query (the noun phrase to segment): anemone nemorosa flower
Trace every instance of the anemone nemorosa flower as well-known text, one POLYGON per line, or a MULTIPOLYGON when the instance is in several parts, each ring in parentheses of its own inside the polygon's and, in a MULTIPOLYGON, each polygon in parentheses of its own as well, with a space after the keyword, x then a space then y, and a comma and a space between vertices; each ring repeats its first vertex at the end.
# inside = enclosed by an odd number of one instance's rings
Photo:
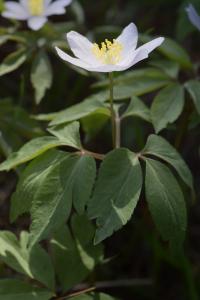
POLYGON ((47 21, 49 16, 54 15, 60 15, 65 13, 65 7, 69 5, 72 1, 73 0, 57 0, 53 2, 51 1, 53 0, 19 0, 19 3, 12 1, 6 1, 5 4, 5 9, 3 13, 2 14, 3 17, 12 19, 21 20, 27 20, 28 24, 28 25, 31 29, 36 30, 40 29, 47 21))
POLYGON ((122 71, 127 69, 131 67, 140 61, 148 57, 149 53, 153 51, 157 47, 161 45, 165 38, 161 37, 157 38, 147 43, 136 49, 137 44, 138 40, 138 34, 136 26, 132 22, 123 30, 120 36, 112 41, 106 40, 99 45, 95 43, 91 43, 87 38, 76 32, 72 31, 67 34, 67 39, 70 47, 72 51, 76 57, 72 57, 57 47, 56 46, 56 50, 61 59, 86 70, 96 72, 105 72, 122 71))
POLYGON ((190 21, 199 31, 200 29, 200 17, 197 13, 197 12, 191 3, 186 9, 186 11, 188 15, 190 21))

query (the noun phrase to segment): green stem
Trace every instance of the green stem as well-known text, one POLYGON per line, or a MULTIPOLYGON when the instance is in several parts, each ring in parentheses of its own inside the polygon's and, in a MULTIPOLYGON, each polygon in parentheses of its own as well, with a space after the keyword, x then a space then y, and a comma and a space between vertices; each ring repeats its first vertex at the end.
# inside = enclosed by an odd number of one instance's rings
POLYGON ((109 83, 110 93, 110 107, 111 115, 112 133, 113 147, 115 148, 119 148, 120 146, 120 119, 118 115, 119 114, 115 112, 114 105, 114 92, 113 94, 114 87, 113 76, 113 72, 109 73, 109 77, 110 85, 109 83))
POLYGON ((121 120, 118 113, 116 113, 115 116, 115 147, 118 148, 120 147, 121 141, 121 120))

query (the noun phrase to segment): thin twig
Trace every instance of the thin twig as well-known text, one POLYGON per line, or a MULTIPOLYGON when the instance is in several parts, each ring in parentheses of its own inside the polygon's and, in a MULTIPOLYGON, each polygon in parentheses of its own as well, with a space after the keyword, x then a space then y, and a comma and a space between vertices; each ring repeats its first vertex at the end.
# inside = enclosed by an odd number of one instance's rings
POLYGON ((83 294, 91 292, 95 290, 101 290, 113 288, 127 287, 140 286, 148 286, 153 285, 153 280, 148 278, 144 279, 124 279, 108 281, 100 281, 95 283, 92 287, 88 284, 80 284, 76 286, 72 292, 72 293, 69 294, 61 297, 56 298, 55 300, 62 300, 67 299, 83 294))
POLYGON ((83 149, 83 150, 75 152, 77 155, 83 156, 85 155, 89 155, 95 158, 95 159, 102 160, 106 157, 105 156, 104 154, 101 154, 93 152, 83 149))
POLYGON ((113 72, 109 73, 109 77, 110 85, 109 83, 110 97, 110 106, 111 116, 112 132, 113 147, 115 148, 116 146, 116 129, 115 118, 114 101, 114 94, 113 90, 114 86, 113 79, 113 73, 111 73, 113 72))

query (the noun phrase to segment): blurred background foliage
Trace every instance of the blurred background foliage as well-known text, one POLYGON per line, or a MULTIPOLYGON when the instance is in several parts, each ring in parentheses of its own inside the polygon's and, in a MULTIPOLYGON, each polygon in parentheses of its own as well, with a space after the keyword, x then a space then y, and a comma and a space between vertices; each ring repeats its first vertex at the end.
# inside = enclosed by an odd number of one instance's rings
MULTIPOLYGON (((0 99, 0 147, 2 160, 11 152, 18 149, 25 142, 33 138, 44 134, 46 126, 46 121, 52 120, 56 117, 55 112, 65 109, 82 101, 92 94, 102 95, 107 86, 106 77, 101 74, 89 74, 66 65, 56 56, 53 46, 58 45, 66 48, 65 33, 72 29, 80 32, 97 41, 118 35, 123 27, 133 21, 141 34, 140 41, 145 41, 149 35, 168 37, 179 44, 182 49, 171 41, 160 53, 155 53, 150 60, 142 63, 135 68, 142 73, 133 73, 124 77, 120 74, 116 74, 116 83, 121 84, 121 92, 128 99, 133 92, 130 87, 134 89, 134 94, 141 97, 146 106, 141 114, 141 103, 139 103, 139 113, 134 111, 135 118, 130 117, 124 120, 122 127, 123 145, 136 151, 141 149, 145 145, 147 137, 150 133, 154 133, 154 128, 148 118, 149 108, 158 91, 169 84, 178 83, 182 85, 192 79, 199 80, 200 46, 200 34, 190 23, 185 12, 188 1, 178 0, 104 0, 98 1, 84 0, 74 1, 73 5, 68 8, 65 16, 55 17, 38 32, 29 32, 24 24, 1 18, 0 37, 0 58, 1 62, 0 69, 1 80, 0 99), (41 80, 43 72, 49 76, 42 84, 43 89, 38 89, 38 80, 41 80), (3 59, 10 55, 7 62, 3 59), (44 69, 38 69, 43 63, 44 69)), ((199 299, 200 287, 200 173, 199 150, 200 132, 199 128, 200 120, 198 109, 194 108, 187 93, 185 107, 181 109, 169 126, 164 126, 161 135, 177 147, 190 167, 194 176, 196 195, 192 196, 188 190, 185 191, 189 214, 187 238, 185 244, 186 257, 172 257, 165 244, 160 241, 145 205, 141 200, 133 218, 128 225, 105 242, 105 256, 109 261, 101 265, 91 274, 92 280, 102 281, 128 279, 124 287, 105 289, 112 294, 124 300, 140 299, 187 300, 199 299), (137 279, 132 283, 132 278, 137 279)), ((82 126, 82 135, 87 148, 100 153, 105 153, 111 149, 110 134, 110 126, 106 112, 91 110, 92 113, 81 118, 82 126)), ((28 229, 29 219, 25 217, 20 218, 14 225, 10 225, 8 218, 10 196, 15 187, 17 177, 12 173, 7 174, 0 173, 0 228, 13 231, 17 233, 23 229, 28 229)), ((12 272, 1 264, 0 269, 0 277, 4 277, 12 272)), ((200 12, 200 0, 191 0, 198 12, 200 12)), ((3 1, 0 1, 0 9, 3 9, 3 1)), ((72 115, 73 109, 67 115, 72 115)), ((84 109, 75 107, 80 111, 84 109)))

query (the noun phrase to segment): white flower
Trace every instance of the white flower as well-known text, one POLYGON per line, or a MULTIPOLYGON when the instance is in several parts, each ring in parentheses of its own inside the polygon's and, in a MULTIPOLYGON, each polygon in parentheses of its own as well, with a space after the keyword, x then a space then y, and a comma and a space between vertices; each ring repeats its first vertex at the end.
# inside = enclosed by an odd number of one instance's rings
POLYGON ((47 21, 49 16, 54 15, 60 15, 65 13, 65 7, 69 5, 72 1, 73 0, 59 0, 52 2, 52 0, 19 0, 19 3, 13 1, 9 1, 5 2, 5 10, 2 14, 3 17, 12 19, 21 20, 27 20, 28 24, 28 25, 31 29, 36 30, 40 29, 47 21))
POLYGON ((197 13, 195 9, 191 3, 186 9, 187 13, 191 23, 199 30, 200 30, 200 17, 197 13))
POLYGON ((85 37, 76 32, 72 31, 67 34, 67 39, 70 47, 76 58, 70 56, 66 53, 56 47, 57 52, 60 57, 64 60, 81 68, 85 69, 89 71, 98 72, 105 72, 122 71, 127 69, 131 67, 140 61, 148 57, 149 53, 153 51, 157 47, 161 45, 165 38, 160 37, 153 40, 147 43, 136 49, 137 44, 138 40, 138 34, 136 26, 132 23, 126 27, 118 38, 112 42, 105 40, 105 42, 101 43, 101 46, 92 43, 85 37))

